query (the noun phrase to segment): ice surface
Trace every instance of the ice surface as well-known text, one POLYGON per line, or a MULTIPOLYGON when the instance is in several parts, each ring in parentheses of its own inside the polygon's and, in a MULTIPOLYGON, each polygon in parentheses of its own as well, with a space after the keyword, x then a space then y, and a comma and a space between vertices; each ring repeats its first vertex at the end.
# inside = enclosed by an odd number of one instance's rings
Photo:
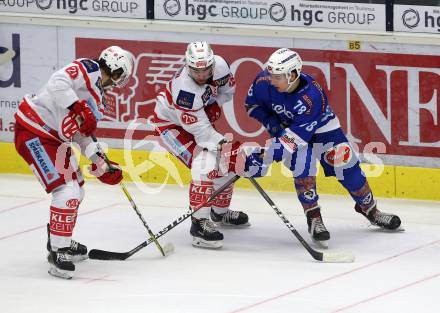
MULTIPOLYGON (((233 207, 248 212, 252 226, 248 229, 224 229, 224 247, 219 250, 205 250, 192 247, 188 220, 158 240, 163 244, 173 242, 176 252, 164 259, 153 244, 143 249, 125 261, 104 261, 88 260, 79 264, 72 280, 57 279, 47 274, 45 225, 48 221, 50 198, 32 176, 0 175, 0 313, 63 312, 122 313, 131 312, 172 313, 176 312, 191 313, 205 312, 216 313, 249 312, 323 313, 346 312, 390 313, 439 312, 437 298, 440 291, 440 202, 379 199, 379 209, 399 214, 407 231, 398 233, 388 233, 369 226, 365 218, 354 212, 352 200, 347 196, 321 196, 322 215, 331 236, 328 252, 351 252, 357 257, 354 263, 337 264, 315 262, 260 195, 255 190, 236 190, 233 199, 233 207)), ((86 196, 81 206, 74 238, 89 247, 126 252, 147 239, 145 229, 118 186, 107 186, 94 181, 85 184, 86 196)), ((150 227, 156 232, 187 211, 187 187, 168 186, 158 194, 143 194, 133 184, 126 184, 150 227)), ((268 192, 272 199, 309 243, 305 219, 294 192, 288 193, 268 192)))

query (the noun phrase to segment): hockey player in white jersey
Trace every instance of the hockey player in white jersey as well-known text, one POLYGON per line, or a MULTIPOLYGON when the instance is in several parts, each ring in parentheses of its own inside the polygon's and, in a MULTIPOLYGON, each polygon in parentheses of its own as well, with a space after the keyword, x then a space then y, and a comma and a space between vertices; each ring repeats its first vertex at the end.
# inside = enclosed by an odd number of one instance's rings
MULTIPOLYGON (((198 206, 207 200, 214 190, 223 185, 234 172, 237 154, 240 146, 240 142, 231 142, 214 128, 213 124, 220 116, 221 112, 220 105, 231 100, 235 89, 235 81, 227 63, 222 57, 215 55, 209 44, 205 42, 193 42, 188 45, 185 56, 186 65, 179 70, 172 80, 167 83, 165 90, 159 92, 156 99, 154 123, 156 131, 160 135, 161 141, 168 151, 181 160, 191 171, 192 180, 189 187, 189 200, 191 209, 198 206)), ((222 247, 223 234, 216 229, 218 225, 237 227, 249 226, 247 214, 229 209, 233 191, 232 185, 224 191, 211 203, 207 203, 198 210, 193 213, 190 233, 193 237, 193 245, 198 247, 217 248, 222 247)))
POLYGON ((103 93, 115 86, 121 87, 128 81, 133 69, 133 58, 130 52, 113 45, 103 51, 97 60, 83 58, 76 60, 54 73, 38 93, 25 96, 16 113, 15 144, 17 151, 29 165, 46 192, 52 195, 50 210, 50 222, 48 226, 48 239, 47 248, 49 252, 48 259, 50 265, 49 274, 64 278, 71 278, 75 269, 74 262, 87 258, 87 247, 71 239, 76 220, 78 209, 84 196, 83 185, 84 181, 76 159, 71 150, 71 142, 77 143, 83 154, 92 162, 91 171, 102 182, 108 184, 118 184, 122 178, 122 172, 113 161, 114 168, 110 168, 99 154, 90 136, 96 128, 98 120, 102 117, 100 110, 103 105, 103 93))

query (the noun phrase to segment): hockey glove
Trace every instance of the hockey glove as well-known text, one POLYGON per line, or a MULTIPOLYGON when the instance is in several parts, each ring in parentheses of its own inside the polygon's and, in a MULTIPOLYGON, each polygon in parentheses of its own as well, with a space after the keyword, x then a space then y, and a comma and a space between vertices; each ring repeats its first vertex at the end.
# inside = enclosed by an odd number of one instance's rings
POLYGON ((264 157, 265 150, 260 148, 256 148, 256 150, 254 146, 253 151, 247 154, 245 153, 240 153, 237 159, 236 170, 237 175, 248 178, 253 176, 254 178, 259 177, 265 176, 269 167, 271 163, 271 160, 265 160, 264 157))
POLYGON ((279 118, 275 116, 270 116, 266 121, 265 125, 266 129, 271 136, 272 137, 279 137, 283 131, 283 127, 279 118))
POLYGON ((218 103, 217 102, 213 102, 213 103, 208 105, 204 107, 205 112, 211 124, 218 120, 221 116, 221 109, 218 103))
POLYGON ((307 145, 307 142, 305 141, 294 132, 292 131, 288 128, 287 128, 283 130, 278 139, 285 149, 291 153, 293 153, 297 151, 299 146, 303 146, 307 145))
POLYGON ((110 167, 101 157, 98 162, 90 165, 89 170, 90 173, 98 178, 101 182, 106 184, 113 185, 118 184, 123 178, 122 174, 122 170, 120 168, 118 163, 110 161, 110 167))
POLYGON ((97 121, 92 111, 89 106, 85 100, 78 100, 69 107, 71 111, 69 115, 78 123, 79 127, 79 132, 85 136, 89 136, 96 130, 97 126, 97 121))

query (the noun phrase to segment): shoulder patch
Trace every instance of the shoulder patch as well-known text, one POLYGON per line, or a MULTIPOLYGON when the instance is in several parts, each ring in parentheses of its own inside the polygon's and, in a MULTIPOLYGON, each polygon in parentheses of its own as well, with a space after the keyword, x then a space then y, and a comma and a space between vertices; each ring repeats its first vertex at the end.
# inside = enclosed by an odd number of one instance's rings
POLYGON ((214 86, 220 87, 224 86, 229 82, 230 78, 233 75, 229 74, 221 78, 217 79, 213 81, 214 86))
POLYGON ((317 81, 313 80, 312 83, 319 91, 322 91, 322 87, 320 85, 317 81))
POLYGON ((95 62, 89 59, 84 59, 79 62, 86 68, 87 73, 90 73, 95 72, 99 70, 99 65, 95 62))
POLYGON ((218 87, 216 86, 208 85, 205 90, 206 91, 202 94, 201 98, 204 104, 208 102, 210 100, 211 96, 215 97, 218 96, 218 87))
POLYGON ((65 69, 65 71, 73 81, 75 79, 78 77, 78 71, 79 71, 77 66, 73 65, 74 66, 71 66, 65 69))
POLYGON ((196 94, 192 93, 182 90, 180 90, 178 95, 177 97, 176 104, 187 109, 192 109, 194 103, 195 95, 196 94))
POLYGON ((306 114, 310 114, 311 112, 312 106, 313 108, 313 103, 311 98, 306 94, 305 93, 302 97, 307 104, 308 108, 306 112, 304 113, 306 114))

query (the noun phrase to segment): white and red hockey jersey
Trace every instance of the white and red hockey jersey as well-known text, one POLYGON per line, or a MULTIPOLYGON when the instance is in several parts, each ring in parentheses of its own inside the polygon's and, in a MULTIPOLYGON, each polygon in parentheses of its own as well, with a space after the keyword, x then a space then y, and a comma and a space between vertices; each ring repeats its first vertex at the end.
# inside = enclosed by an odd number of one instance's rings
POLYGON ((155 125, 157 129, 172 125, 178 125, 193 135, 196 142, 200 147, 215 150, 218 144, 225 137, 217 132, 211 124, 204 110, 206 105, 216 102, 220 105, 231 100, 235 91, 235 81, 227 63, 222 57, 215 55, 215 64, 212 78, 205 84, 199 85, 192 79, 186 66, 183 67, 166 86, 165 90, 160 92, 156 98, 155 115, 155 125))
POLYGON ((103 94, 101 87, 101 73, 98 63, 90 59, 77 59, 63 68, 54 73, 46 84, 37 94, 31 95, 26 95, 21 103, 15 116, 17 122, 39 136, 68 142, 75 136, 74 141, 83 140, 78 131, 79 127, 76 121, 69 116, 70 111, 68 107, 78 100, 86 100, 93 112, 97 120, 103 117, 98 108, 101 106, 103 94))

